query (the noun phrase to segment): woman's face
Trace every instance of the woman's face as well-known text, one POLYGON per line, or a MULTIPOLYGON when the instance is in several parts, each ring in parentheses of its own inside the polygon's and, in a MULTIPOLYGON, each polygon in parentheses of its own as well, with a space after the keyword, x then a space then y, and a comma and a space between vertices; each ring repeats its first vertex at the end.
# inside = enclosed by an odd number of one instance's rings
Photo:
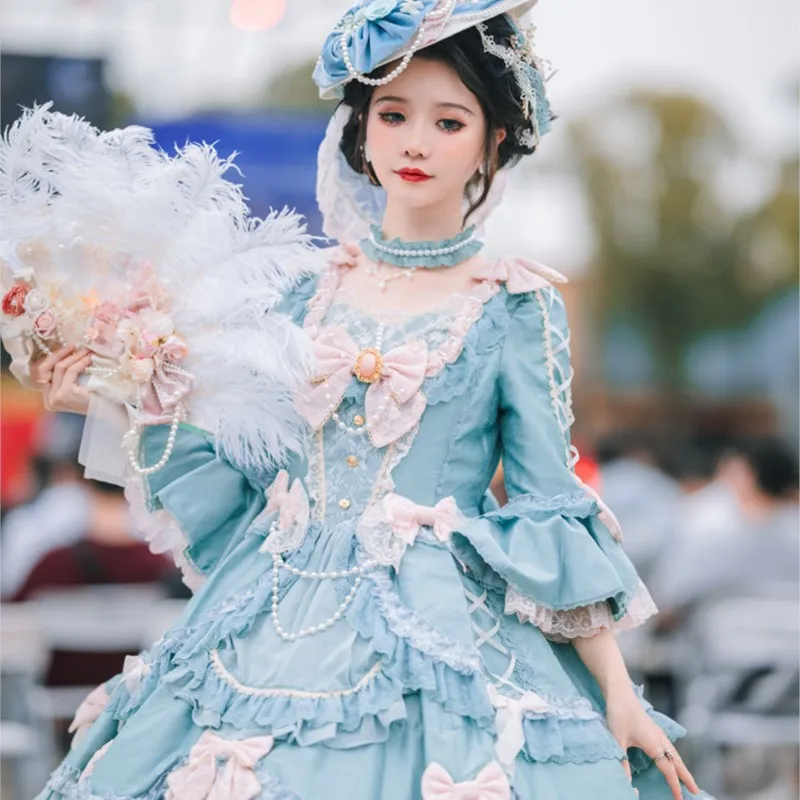
POLYGON ((376 88, 372 96, 367 121, 366 154, 390 201, 417 208, 457 202, 460 208, 466 184, 483 162, 486 121, 478 100, 466 87, 452 68, 446 64, 416 56, 405 71, 387 85, 376 88))

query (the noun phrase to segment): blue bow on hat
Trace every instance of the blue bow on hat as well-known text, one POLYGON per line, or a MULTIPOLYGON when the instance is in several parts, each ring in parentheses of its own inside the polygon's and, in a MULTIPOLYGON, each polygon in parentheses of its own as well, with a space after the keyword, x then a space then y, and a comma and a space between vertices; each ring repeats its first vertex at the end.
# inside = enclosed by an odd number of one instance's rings
POLYGON ((313 75, 323 97, 341 97, 343 85, 354 77, 346 61, 361 75, 369 74, 380 66, 399 58, 417 46, 427 46, 502 13, 518 11, 522 13, 535 4, 536 0, 373 0, 362 2, 348 10, 325 41, 313 75), (424 43, 417 40, 422 25, 433 27, 435 32, 428 31, 424 43))
POLYGON ((343 54, 345 41, 351 63, 359 73, 366 74, 404 50, 410 45, 424 17, 436 4, 438 0, 374 0, 365 4, 359 4, 347 12, 326 39, 314 73, 314 79, 324 96, 351 79, 343 54))

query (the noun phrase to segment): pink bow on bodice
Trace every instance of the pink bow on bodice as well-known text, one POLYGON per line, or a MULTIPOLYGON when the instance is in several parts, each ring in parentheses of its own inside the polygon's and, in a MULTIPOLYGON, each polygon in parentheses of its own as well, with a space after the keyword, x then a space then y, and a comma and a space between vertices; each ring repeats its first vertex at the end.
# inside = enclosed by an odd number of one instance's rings
POLYGON ((353 376, 370 385, 366 393, 365 408, 367 429, 372 443, 377 447, 386 446, 408 432, 416 425, 425 409, 425 399, 419 391, 425 378, 428 352, 426 343, 421 340, 410 341, 383 354, 372 348, 360 350, 348 332, 339 325, 322 329, 315 340, 317 368, 312 384, 297 401, 297 407, 315 431, 322 427, 337 409, 353 376))
POLYGON ((300 481, 296 479, 289 489, 289 476, 286 470, 280 470, 267 492, 267 502, 264 513, 271 513, 278 512, 278 520, 280 528, 285 530, 296 525, 303 528, 307 526, 310 514, 308 496, 300 481))
POLYGON ((108 702, 109 696, 103 683, 91 691, 82 702, 76 712, 73 720, 69 727, 68 732, 72 733, 78 731, 94 722, 101 714, 108 702))
POLYGON ((171 772, 167 779, 168 792, 165 800, 253 800, 260 795, 262 787, 253 770, 258 761, 271 751, 274 741, 272 736, 256 737, 240 740, 226 740, 206 729, 191 751, 187 764, 171 772), (218 759, 228 760, 224 767, 218 767, 218 759))
POLYGON ((434 506, 419 505, 407 498, 395 493, 389 493, 368 507, 359 521, 356 530, 362 544, 372 559, 381 564, 393 566, 398 571, 406 549, 414 544, 422 526, 429 526, 440 541, 446 542, 452 532, 460 528, 465 519, 459 510, 453 497, 444 498, 434 506))
POLYGON ((435 536, 441 541, 446 541, 450 535, 464 520, 453 497, 448 497, 441 500, 433 507, 418 505, 409 499, 392 492, 383 500, 389 523, 396 534, 408 545, 413 545, 421 526, 428 526, 432 528, 435 536))
POLYGON ((480 771, 474 780, 455 783, 449 773, 442 766, 435 762, 429 765, 423 774, 421 787, 423 800, 510 800, 510 787, 509 782, 502 768, 496 761, 492 761, 480 771))
POLYGON ((474 277, 479 280, 484 280, 506 284, 507 291, 511 294, 517 294, 540 289, 552 283, 564 283, 568 280, 560 273, 535 261, 521 258, 512 258, 508 257, 491 261, 487 261, 484 267, 477 272, 474 277))

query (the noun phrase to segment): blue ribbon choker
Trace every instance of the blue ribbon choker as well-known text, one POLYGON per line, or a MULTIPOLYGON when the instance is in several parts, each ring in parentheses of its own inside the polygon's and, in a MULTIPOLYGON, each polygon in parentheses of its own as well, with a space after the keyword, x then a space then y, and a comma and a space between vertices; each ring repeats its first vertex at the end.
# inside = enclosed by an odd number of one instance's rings
POLYGON ((427 268, 431 269, 454 266, 470 258, 482 249, 484 243, 477 238, 474 226, 468 227, 453 238, 442 241, 423 241, 407 242, 397 238, 388 241, 384 238, 379 226, 371 226, 370 235, 361 241, 361 248, 365 255, 375 262, 380 262, 403 268, 427 268))

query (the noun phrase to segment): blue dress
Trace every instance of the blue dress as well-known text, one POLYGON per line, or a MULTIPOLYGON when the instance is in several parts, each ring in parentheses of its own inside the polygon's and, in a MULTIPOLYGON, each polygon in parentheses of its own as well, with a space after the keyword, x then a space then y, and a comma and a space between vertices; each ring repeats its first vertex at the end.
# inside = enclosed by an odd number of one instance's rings
MULTIPOLYGON (((497 262, 469 296, 456 297, 447 307, 401 319, 377 319, 337 296, 340 264, 295 289, 286 308, 316 341, 320 371, 298 404, 309 429, 307 449, 276 476, 247 476, 217 455, 211 435, 184 424, 167 467, 148 477, 140 493, 163 537, 198 581, 198 588, 177 625, 109 682, 79 714, 83 736, 51 778, 40 798, 212 800, 411 800, 437 798, 552 800, 631 800, 636 796, 619 761, 623 754, 605 725, 602 694, 569 640, 605 628, 639 623, 655 609, 622 548, 614 516, 576 475, 569 437, 571 418, 569 338, 562 296, 533 263, 515 260, 497 262), (510 502, 501 509, 486 490, 501 458, 510 502)), ((628 752, 642 800, 668 800, 672 795, 656 767, 640 750, 628 752)), ((143 463, 157 462, 168 434, 164 426, 149 428, 141 443, 143 463)), ((685 731, 641 701, 672 740, 685 731)))

